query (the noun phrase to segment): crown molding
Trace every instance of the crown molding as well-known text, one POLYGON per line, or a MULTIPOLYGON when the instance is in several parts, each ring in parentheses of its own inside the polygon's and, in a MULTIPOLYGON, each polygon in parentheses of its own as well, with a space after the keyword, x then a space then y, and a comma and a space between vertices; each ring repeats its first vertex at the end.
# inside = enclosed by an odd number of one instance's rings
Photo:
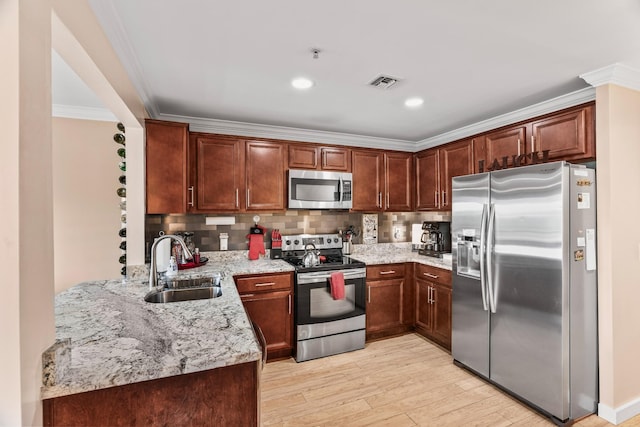
POLYGON ((52 116, 57 117, 88 120, 114 122, 118 122, 118 120, 112 112, 105 108, 66 105, 60 104, 52 104, 52 116))
POLYGON ((640 91, 640 70, 635 69, 626 65, 620 63, 616 63, 590 72, 588 72, 578 76, 589 84, 594 87, 595 87, 607 84, 613 84, 631 89, 633 90, 640 91))
POLYGON ((416 151, 427 149, 464 138, 492 130, 504 126, 522 121, 594 100, 595 98, 595 89, 591 87, 583 89, 536 104, 466 126, 429 138, 416 142, 416 151))
POLYGON ((268 138, 297 141, 341 145, 357 147, 374 148, 412 152, 415 152, 415 143, 407 140, 392 139, 343 133, 279 126, 232 121, 166 114, 160 114, 154 117, 161 120, 189 123, 189 131, 213 133, 228 135, 238 135, 261 138, 268 138))
POLYGON ((152 92, 143 72, 134 49, 130 42, 121 19, 112 0, 89 0, 89 3, 109 40, 113 48, 120 60, 138 94, 143 102, 146 110, 153 118, 159 114, 159 110, 157 106, 150 96, 152 92))

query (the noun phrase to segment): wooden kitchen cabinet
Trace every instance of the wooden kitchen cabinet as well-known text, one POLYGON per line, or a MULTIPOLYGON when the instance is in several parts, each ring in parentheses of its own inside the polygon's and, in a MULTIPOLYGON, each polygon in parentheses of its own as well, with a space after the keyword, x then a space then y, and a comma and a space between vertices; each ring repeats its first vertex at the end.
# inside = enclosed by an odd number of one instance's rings
POLYGON ((293 351, 293 280, 292 273, 277 273, 271 274, 240 276, 235 277, 236 285, 247 314, 261 329, 267 344, 267 361, 273 360, 291 356, 293 351))
POLYGON ((485 137, 485 172, 496 158, 501 165, 504 157, 507 157, 508 167, 513 165, 512 157, 515 155, 525 154, 525 143, 527 134, 526 125, 518 125, 486 134, 485 137))
POLYGON ((256 426, 260 424, 260 391, 259 384, 261 361, 256 361, 199 372, 172 376, 158 379, 63 396, 43 400, 43 426, 128 426, 151 425, 176 426, 187 425, 210 426, 256 426))
POLYGON ((326 147, 310 144, 300 144, 290 143, 288 149, 289 156, 288 163, 289 169, 306 169, 351 172, 351 149, 344 147, 326 147))
POLYGON ((384 205, 385 210, 394 212, 413 211, 414 176, 413 165, 413 155, 410 153, 396 152, 386 152, 384 155, 385 198, 384 205))
POLYGON ((410 330, 413 322, 413 317, 410 312, 411 306, 407 307, 407 302, 410 297, 407 284, 405 263, 399 264, 390 264, 367 266, 367 276, 366 283, 367 287, 366 326, 366 332, 367 340, 375 339, 404 332, 410 330))
POLYGON ((237 139, 206 134, 192 133, 190 137, 190 152, 195 154, 195 166, 192 170, 192 184, 189 191, 195 191, 195 198, 193 211, 200 212, 236 212, 245 209, 244 156, 244 142, 237 139))
POLYGON ((572 109, 535 121, 531 123, 531 145, 532 151, 542 152, 544 150, 549 150, 549 160, 564 160, 568 161, 577 160, 590 160, 595 158, 595 105, 587 105, 576 109, 572 109))
POLYGON ((439 209, 439 199, 438 195, 439 179, 439 164, 438 149, 428 149, 416 154, 416 210, 435 210, 439 209))
POLYGON ((382 211, 382 196, 384 184, 384 156, 382 152, 373 150, 352 150, 352 172, 353 176, 352 191, 352 210, 357 211, 382 211))
POLYGON ((184 123, 168 122, 153 120, 145 120, 146 146, 146 214, 186 213, 187 209, 188 151, 188 124, 184 123))
POLYGON ((352 164, 353 182, 352 186, 353 200, 352 211, 413 211, 413 184, 414 178, 412 153, 398 152, 385 152, 374 150, 352 150, 352 164))
POLYGON ((474 173, 474 139, 467 139, 424 151, 416 154, 416 210, 451 210, 451 186, 453 177, 474 173))
POLYGON ((285 166, 287 162, 287 148, 286 144, 275 142, 247 140, 245 151, 246 211, 253 211, 261 210, 276 211, 286 210, 286 177, 285 166))
POLYGON ((441 345, 449 351, 451 347, 451 271, 421 264, 415 264, 416 314, 415 327, 417 332, 441 345))
POLYGON ((285 210, 285 192, 286 188, 285 173, 286 145, 275 142, 244 140, 228 136, 198 133, 191 133, 189 145, 192 168, 188 192, 195 195, 194 200, 189 202, 191 212, 237 212, 269 210, 267 211, 285 210))
POLYGON ((556 112, 485 134, 484 155, 476 160, 484 160, 484 171, 491 170, 494 159, 502 169, 505 165, 504 160, 506 156, 506 167, 514 167, 514 156, 524 156, 517 160, 521 165, 532 164, 531 153, 536 152, 539 159, 543 158, 542 151, 548 150, 548 161, 564 160, 569 161, 586 161, 595 159, 595 105, 590 103, 556 112))

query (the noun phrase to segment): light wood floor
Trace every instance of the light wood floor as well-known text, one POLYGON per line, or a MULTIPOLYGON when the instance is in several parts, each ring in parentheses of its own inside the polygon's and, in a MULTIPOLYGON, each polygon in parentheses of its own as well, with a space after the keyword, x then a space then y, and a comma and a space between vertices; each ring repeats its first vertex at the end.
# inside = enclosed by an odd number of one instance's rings
MULTIPOLYGON (((408 334, 367 344, 364 350, 298 363, 292 359, 269 363, 264 367, 261 384, 262 403, 261 414, 263 426, 472 426, 554 426, 551 422, 494 387, 454 365, 449 354, 416 334, 408 334)), ((594 415, 575 423, 579 427, 602 427, 612 425, 594 415)), ((640 416, 621 424, 625 427, 640 427, 640 416)))

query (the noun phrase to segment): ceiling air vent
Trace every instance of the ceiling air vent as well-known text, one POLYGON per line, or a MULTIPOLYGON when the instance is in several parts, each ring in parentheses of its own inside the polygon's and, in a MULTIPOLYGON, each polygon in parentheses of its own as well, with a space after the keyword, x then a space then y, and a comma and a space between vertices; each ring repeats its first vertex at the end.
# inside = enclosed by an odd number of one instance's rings
POLYGON ((393 77, 382 75, 380 75, 370 82, 369 85, 382 89, 388 89, 399 81, 397 79, 393 77))

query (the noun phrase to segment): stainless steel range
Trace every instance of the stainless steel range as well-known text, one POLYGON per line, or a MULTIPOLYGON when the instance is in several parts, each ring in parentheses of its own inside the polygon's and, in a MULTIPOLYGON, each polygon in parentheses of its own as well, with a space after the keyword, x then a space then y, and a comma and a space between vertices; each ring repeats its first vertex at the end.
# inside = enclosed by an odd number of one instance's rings
POLYGON ((366 305, 366 264, 342 254, 342 240, 339 234, 312 235, 304 234, 283 236, 282 259, 295 266, 295 299, 296 361, 298 362, 364 348, 366 319, 365 309, 366 305), (333 273, 341 273, 344 278, 344 298, 334 299, 331 293, 330 278, 333 273))

